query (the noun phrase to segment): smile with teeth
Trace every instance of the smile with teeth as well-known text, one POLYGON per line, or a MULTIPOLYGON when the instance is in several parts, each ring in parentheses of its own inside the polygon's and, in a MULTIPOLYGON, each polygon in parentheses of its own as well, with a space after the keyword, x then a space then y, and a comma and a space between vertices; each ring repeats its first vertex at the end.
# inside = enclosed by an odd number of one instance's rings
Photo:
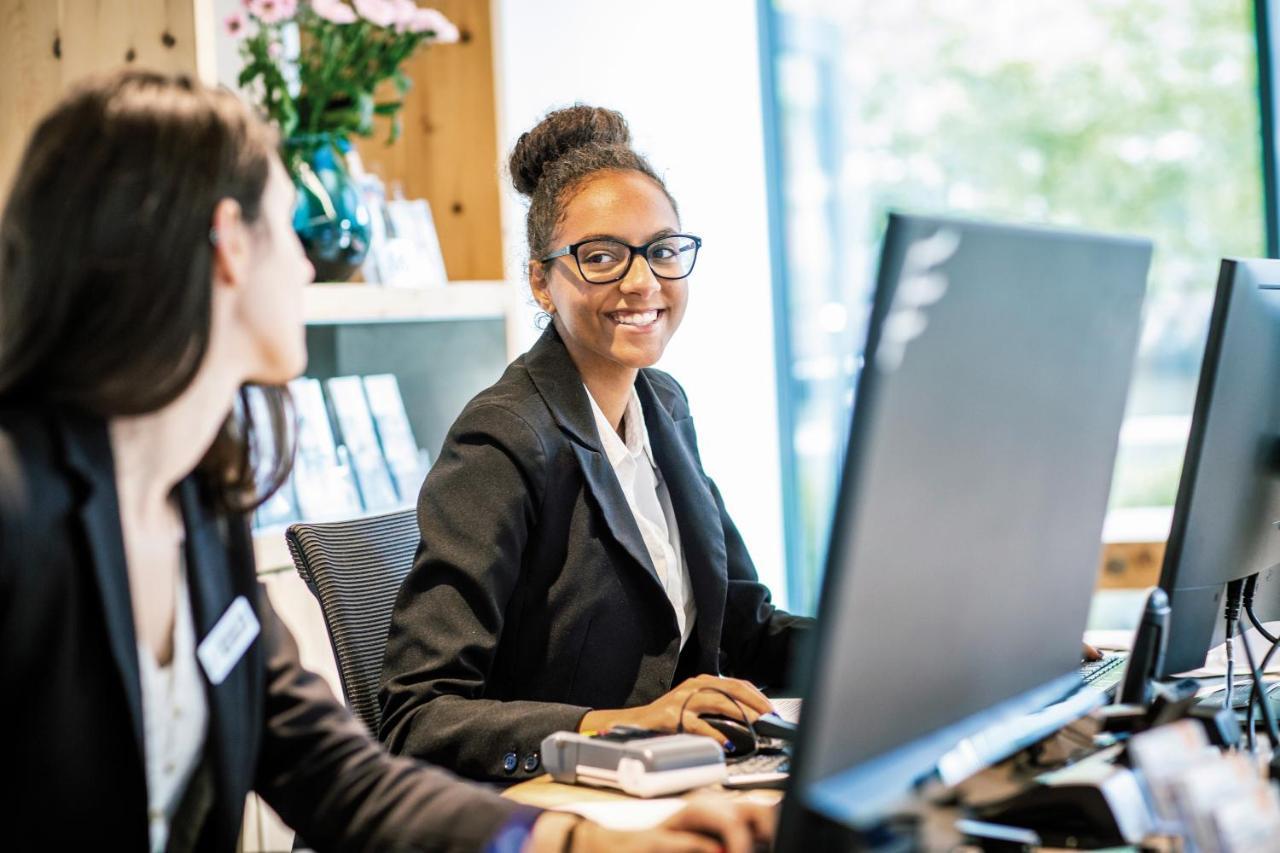
POLYGON ((651 309, 643 311, 619 311, 608 313, 608 317, 620 325, 635 327, 645 327, 653 325, 665 311, 665 309, 651 309))

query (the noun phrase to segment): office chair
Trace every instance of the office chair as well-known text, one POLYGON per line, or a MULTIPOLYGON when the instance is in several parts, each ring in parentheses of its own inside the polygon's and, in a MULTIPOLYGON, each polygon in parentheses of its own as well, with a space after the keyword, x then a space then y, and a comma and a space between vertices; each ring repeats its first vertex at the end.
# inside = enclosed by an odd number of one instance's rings
POLYGON ((319 602, 335 656, 346 704, 376 738, 380 721, 377 692, 392 611, 401 583, 411 568, 420 536, 414 508, 348 521, 290 524, 285 533, 287 545, 298 573, 319 602))

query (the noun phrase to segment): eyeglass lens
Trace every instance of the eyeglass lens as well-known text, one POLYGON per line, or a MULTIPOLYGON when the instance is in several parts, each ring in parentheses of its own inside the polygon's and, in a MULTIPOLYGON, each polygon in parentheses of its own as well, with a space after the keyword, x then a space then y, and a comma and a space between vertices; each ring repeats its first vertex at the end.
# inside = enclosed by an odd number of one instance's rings
MULTIPOLYGON (((592 282, 607 282, 620 279, 626 273, 632 252, 628 245, 612 240, 596 240, 585 243, 578 248, 576 255, 580 270, 585 279, 592 282)), ((692 270, 697 252, 697 243, 691 238, 679 234, 658 240, 648 246, 646 256, 654 274, 659 277, 671 279, 683 278, 692 270)))

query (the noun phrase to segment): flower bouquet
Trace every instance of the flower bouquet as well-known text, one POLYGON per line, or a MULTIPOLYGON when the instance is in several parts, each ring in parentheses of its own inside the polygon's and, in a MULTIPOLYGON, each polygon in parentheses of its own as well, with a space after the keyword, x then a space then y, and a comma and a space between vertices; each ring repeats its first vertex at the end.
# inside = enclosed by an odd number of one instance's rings
POLYGON ((390 119, 388 143, 394 142, 401 130, 399 114, 411 83, 401 66, 424 44, 458 42, 459 29, 437 10, 419 7, 409 0, 244 0, 244 8, 225 20, 226 31, 238 41, 243 64, 238 83, 281 133, 283 158, 300 191, 295 226, 321 280, 340 281, 352 275, 368 251, 369 217, 344 162, 351 135, 372 136, 377 116, 390 119))

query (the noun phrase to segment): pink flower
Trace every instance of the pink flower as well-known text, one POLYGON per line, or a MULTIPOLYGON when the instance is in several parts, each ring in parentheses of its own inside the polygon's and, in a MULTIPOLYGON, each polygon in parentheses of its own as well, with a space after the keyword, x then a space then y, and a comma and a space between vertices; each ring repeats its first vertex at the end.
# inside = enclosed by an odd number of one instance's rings
POLYGON ((394 25, 397 19, 397 11, 395 5, 389 0, 353 0, 356 11, 372 24, 382 27, 390 27, 394 25))
POLYGON ((274 60, 279 60, 283 53, 283 47, 281 43, 273 40, 268 44, 267 53, 270 58, 274 60))
POLYGON ((224 21, 224 27, 227 34, 233 37, 238 37, 243 33, 247 25, 247 21, 241 12, 237 11, 229 15, 224 21))
POLYGON ((460 36, 458 28, 437 9, 416 9, 414 17, 409 26, 410 31, 417 33, 430 32, 434 33, 434 41, 445 43, 456 43, 460 36))
POLYGON ((404 32, 409 31, 418 11, 416 3, 412 0, 389 0, 395 14, 394 26, 397 32, 404 32))
POLYGON ((312 0, 311 5, 312 9, 318 16, 336 24, 343 25, 354 23, 357 19, 356 12, 349 6, 339 0, 312 0))
POLYGON ((248 0, 247 5, 251 14, 263 23, 268 25, 277 24, 290 18, 297 12, 297 0, 248 0))

